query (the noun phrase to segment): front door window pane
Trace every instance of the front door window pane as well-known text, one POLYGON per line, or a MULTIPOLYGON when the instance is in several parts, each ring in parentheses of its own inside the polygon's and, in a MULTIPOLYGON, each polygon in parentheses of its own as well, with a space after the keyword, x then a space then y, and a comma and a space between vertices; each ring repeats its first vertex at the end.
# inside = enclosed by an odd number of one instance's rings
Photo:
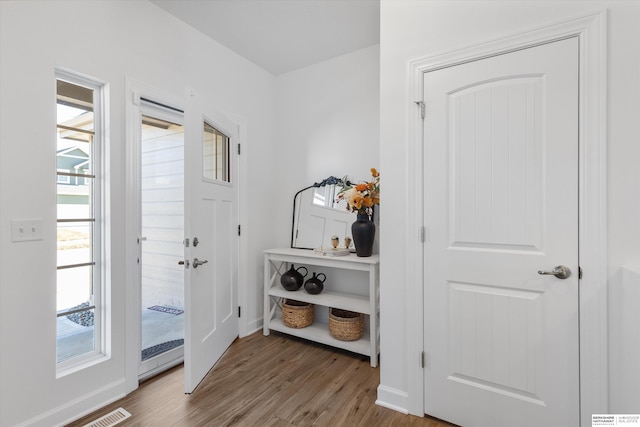
POLYGON ((205 121, 204 123, 203 142, 203 176, 207 179, 226 182, 230 182, 229 167, 229 152, 230 138, 205 121))

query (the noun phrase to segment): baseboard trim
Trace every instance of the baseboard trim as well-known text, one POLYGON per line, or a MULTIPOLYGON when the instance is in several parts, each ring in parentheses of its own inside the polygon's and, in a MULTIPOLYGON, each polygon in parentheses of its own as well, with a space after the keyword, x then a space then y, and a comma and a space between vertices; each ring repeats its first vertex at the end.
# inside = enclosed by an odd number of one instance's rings
POLYGON ((408 393, 380 384, 377 389, 377 393, 378 397, 375 404, 407 415, 409 412, 407 408, 408 398, 408 393))
POLYGON ((83 417, 113 402, 126 396, 125 388, 126 386, 124 377, 79 398, 73 400, 21 423, 17 427, 40 427, 63 426, 83 417))
POLYGON ((247 325, 247 334, 243 336, 240 337, 242 338, 251 335, 256 332, 260 330, 262 330, 263 326, 262 318, 251 321, 247 325))

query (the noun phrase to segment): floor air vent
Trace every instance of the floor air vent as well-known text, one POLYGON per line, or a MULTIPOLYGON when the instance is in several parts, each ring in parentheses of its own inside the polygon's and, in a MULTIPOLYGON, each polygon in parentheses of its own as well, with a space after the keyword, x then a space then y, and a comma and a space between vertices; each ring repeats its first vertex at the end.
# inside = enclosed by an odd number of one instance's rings
POLYGON ((109 427, 114 426, 127 418, 131 417, 131 414, 122 408, 119 408, 106 415, 83 426, 84 427, 109 427))

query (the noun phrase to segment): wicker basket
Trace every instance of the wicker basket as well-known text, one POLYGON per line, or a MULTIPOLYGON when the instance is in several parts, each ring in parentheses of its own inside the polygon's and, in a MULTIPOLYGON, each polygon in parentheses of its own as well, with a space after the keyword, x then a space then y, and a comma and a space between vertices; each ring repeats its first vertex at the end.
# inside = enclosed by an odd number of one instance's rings
POLYGON ((331 335, 335 338, 342 341, 353 341, 358 339, 364 334, 364 314, 333 308, 329 308, 329 330, 331 335))
POLYGON ((312 304, 289 299, 285 299, 282 305, 282 321, 285 326, 292 328, 304 328, 312 324, 314 320, 314 305, 312 304))

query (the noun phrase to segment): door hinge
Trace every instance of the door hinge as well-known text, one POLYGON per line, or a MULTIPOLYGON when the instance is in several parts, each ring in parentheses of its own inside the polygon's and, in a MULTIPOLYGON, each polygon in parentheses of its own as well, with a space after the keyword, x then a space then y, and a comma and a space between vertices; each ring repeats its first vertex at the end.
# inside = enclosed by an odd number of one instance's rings
POLYGON ((241 225, 238 225, 237 230, 238 236, 242 235, 241 234, 241 225))
POLYGON ((420 359, 421 367, 424 368, 425 368, 426 364, 426 354, 423 350, 420 355, 420 359))
POLYGON ((420 239, 422 243, 424 243, 426 239, 426 230, 424 226, 420 227, 420 239))
POLYGON ((241 153, 241 145, 239 142, 237 145, 237 154, 240 155, 241 153))
POLYGON ((425 117, 425 103, 422 101, 414 101, 414 102, 420 109, 421 118, 424 119, 425 117))
POLYGON ((581 267, 578 267, 578 278, 581 279, 582 279, 583 275, 583 271, 581 267))
POLYGON ((238 306, 238 316, 240 319, 241 315, 241 308, 242 307, 238 306))

